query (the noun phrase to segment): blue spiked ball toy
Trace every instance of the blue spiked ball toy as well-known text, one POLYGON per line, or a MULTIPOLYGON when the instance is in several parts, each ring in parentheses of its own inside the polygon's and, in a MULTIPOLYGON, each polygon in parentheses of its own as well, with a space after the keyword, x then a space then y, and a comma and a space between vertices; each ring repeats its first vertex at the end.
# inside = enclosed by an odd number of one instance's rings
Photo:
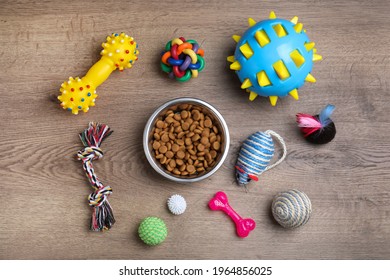
POLYGON ((285 158, 287 154, 286 144, 281 136, 272 130, 268 130, 264 132, 257 132, 249 136, 243 143, 241 147, 235 168, 236 170, 236 179, 238 184, 245 187, 251 180, 258 181, 258 175, 280 164, 285 158), (280 159, 272 165, 269 165, 274 155, 274 144, 272 136, 278 140, 283 149, 283 153, 280 159))
POLYGON ((316 82, 315 78, 311 75, 313 65, 313 61, 317 61, 322 59, 321 55, 317 54, 314 46, 314 42, 310 42, 302 23, 298 23, 298 17, 295 17, 289 21, 284 19, 276 18, 275 12, 271 12, 268 20, 264 20, 257 23, 251 18, 248 19, 250 28, 241 36, 233 35, 233 39, 237 42, 236 50, 233 56, 229 56, 227 60, 232 63, 230 69, 235 70, 241 82, 241 88, 250 93, 249 99, 252 101, 259 95, 265 97, 269 97, 271 105, 275 106, 279 97, 283 97, 289 94, 295 99, 299 100, 298 90, 306 81, 311 82, 316 82))

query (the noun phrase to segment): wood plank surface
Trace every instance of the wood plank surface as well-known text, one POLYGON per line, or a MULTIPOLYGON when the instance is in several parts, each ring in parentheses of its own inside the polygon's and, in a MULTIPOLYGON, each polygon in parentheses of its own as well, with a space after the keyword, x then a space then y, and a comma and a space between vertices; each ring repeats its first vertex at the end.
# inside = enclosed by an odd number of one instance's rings
POLYGON ((389 111, 390 97, 389 0, 278 1, 125 1, 121 0, 67 1, 18 1, 0 0, 0 209, 0 259, 390 259, 390 130, 389 111), (189 185, 169 182, 153 171, 145 157, 142 146, 142 133, 148 118, 159 105, 171 99, 185 96, 200 98, 214 105, 226 119, 230 130, 231 142, 229 155, 220 170, 207 180, 189 185), (234 73, 227 68, 226 56, 233 54, 235 44, 230 35, 244 33, 248 16, 258 20, 267 18, 271 9, 280 17, 289 19, 297 14, 324 60, 314 65, 313 73, 318 83, 305 85, 300 91, 300 101, 287 97, 272 108, 264 97, 250 102, 234 73), (99 57, 100 46, 108 33, 126 31, 138 41, 140 50, 139 59, 132 69, 114 73, 98 90, 97 105, 86 114, 74 116, 61 109, 53 100, 62 82, 70 76, 83 75, 99 57), (99 177, 114 188, 110 199, 117 222, 109 232, 97 233, 88 231, 90 211, 86 198, 91 191, 80 164, 73 156, 82 147, 77 134, 87 127, 89 120, 107 123, 115 131, 102 146, 106 156, 95 164, 99 177), (233 169, 241 143, 251 133, 268 129, 276 131, 284 137, 288 150, 287 159, 279 166, 261 175, 258 183, 251 183, 248 194, 234 183, 233 169), (179 84, 168 79, 159 67, 160 54, 167 41, 179 36, 196 39, 205 51, 206 66, 197 79, 179 84), (273 195, 291 188, 302 190, 310 197, 313 205, 313 214, 308 224, 296 230, 285 230, 273 220, 270 208, 273 195), (321 146, 313 146, 304 141, 295 125, 295 113, 302 112, 316 114, 329 102, 337 106, 333 118, 338 129, 334 142, 321 146), (233 223, 221 213, 211 212, 207 207, 207 202, 217 190, 224 190, 238 213, 256 220, 257 228, 247 239, 241 239, 236 236, 233 223), (137 229, 141 220, 148 216, 159 216, 166 221, 169 231, 167 240, 158 247, 147 247, 137 238, 137 229), (183 216, 173 216, 167 210, 166 199, 175 192, 184 195, 189 208, 183 216))

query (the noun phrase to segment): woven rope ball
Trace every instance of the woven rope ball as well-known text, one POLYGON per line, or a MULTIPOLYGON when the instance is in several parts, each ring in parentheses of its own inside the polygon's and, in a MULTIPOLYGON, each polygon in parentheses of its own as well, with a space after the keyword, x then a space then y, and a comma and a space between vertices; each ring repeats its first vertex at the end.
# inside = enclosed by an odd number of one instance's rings
POLYGON ((146 217, 141 223, 138 229, 138 233, 141 240, 146 244, 152 246, 160 244, 166 239, 168 232, 167 228, 164 221, 161 219, 157 217, 146 217))
POLYGON ((290 190, 285 192, 280 193, 274 197, 272 205, 272 212, 275 219, 279 224, 285 228, 293 229, 303 225, 307 223, 310 217, 312 211, 311 202, 308 196, 303 192, 296 190, 290 190))

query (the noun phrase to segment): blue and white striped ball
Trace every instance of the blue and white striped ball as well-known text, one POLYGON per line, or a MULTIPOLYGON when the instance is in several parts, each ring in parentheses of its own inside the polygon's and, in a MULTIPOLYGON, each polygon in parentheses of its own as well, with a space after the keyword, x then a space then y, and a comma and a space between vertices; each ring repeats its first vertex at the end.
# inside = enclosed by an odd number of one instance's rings
POLYGON ((257 176, 264 172, 274 155, 274 143, 272 138, 270 134, 263 132, 256 132, 248 137, 244 142, 239 153, 239 154, 235 168, 236 168, 236 180, 239 185, 244 186, 252 180, 258 181, 257 176))
POLYGON ((280 193, 274 197, 272 205, 272 212, 275 219, 279 224, 285 228, 293 229, 306 224, 309 220, 312 210, 311 202, 308 196, 303 192, 296 190, 288 190, 290 191, 280 193))

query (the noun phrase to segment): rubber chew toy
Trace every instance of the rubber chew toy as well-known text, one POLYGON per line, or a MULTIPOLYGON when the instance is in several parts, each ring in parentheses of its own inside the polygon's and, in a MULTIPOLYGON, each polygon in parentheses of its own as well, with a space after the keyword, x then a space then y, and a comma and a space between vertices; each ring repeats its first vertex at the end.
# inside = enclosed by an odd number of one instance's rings
POLYGON ((312 116, 307 114, 299 113, 296 116, 298 125, 305 139, 310 142, 316 144, 325 144, 333 140, 335 136, 336 132, 336 128, 334 122, 330 118, 330 116, 333 112, 336 106, 332 105, 327 105, 321 112, 319 115, 312 116))
POLYGON ((209 202, 209 208, 214 211, 220 210, 226 213, 234 222, 236 226, 236 231, 238 236, 244 238, 248 236, 251 231, 255 229, 256 225, 255 220, 248 218, 241 218, 234 210, 229 204, 227 196, 224 192, 217 192, 214 196, 209 202))
POLYGON ((258 181, 258 176, 264 172, 280 164, 285 158, 287 154, 287 149, 283 138, 275 132, 271 130, 268 130, 264 132, 257 132, 249 136, 242 145, 240 150, 235 168, 236 170, 236 179, 238 184, 245 187, 251 180, 258 181), (272 165, 269 164, 274 155, 274 143, 272 137, 273 135, 280 143, 283 149, 283 153, 280 159, 272 165))
POLYGON ((127 68, 131 68, 133 64, 137 59, 138 52, 138 46, 134 39, 124 33, 114 33, 106 38, 106 42, 102 44, 101 59, 90 68, 86 75, 82 78, 76 77, 77 78, 70 77, 68 81, 62 84, 60 89, 61 95, 57 97, 61 102, 61 106, 74 114, 78 114, 79 111, 87 112, 91 106, 95 106, 96 88, 106 80, 114 70, 118 69, 122 71, 127 68))
POLYGON ((248 19, 250 28, 241 36, 233 35, 233 38, 237 44, 234 55, 226 59, 231 62, 230 69, 235 71, 241 82, 241 88, 246 90, 250 94, 249 98, 252 102, 259 95, 265 97, 269 97, 271 105, 275 106, 279 97, 283 97, 289 94, 296 100, 299 98, 297 89, 303 85, 305 81, 310 82, 316 82, 315 78, 311 74, 313 65, 313 61, 317 61, 322 59, 314 47, 315 43, 310 41, 303 27, 302 23, 298 23, 298 17, 294 17, 289 21, 284 19, 276 18, 275 12, 271 12, 268 20, 264 20, 257 23, 251 18, 248 19))
POLYGON ((189 40, 187 41, 182 37, 176 38, 168 42, 165 47, 165 52, 162 53, 161 63, 161 67, 164 72, 168 73, 170 78, 174 78, 178 81, 183 82, 188 81, 191 77, 196 78, 200 72, 204 69, 205 63, 203 58, 204 54, 204 50, 200 48, 198 43, 194 40, 189 40))
POLYGON ((100 148, 101 143, 113 132, 107 125, 90 122, 89 127, 79 134, 81 141, 85 147, 77 153, 78 160, 82 160, 83 168, 91 184, 95 191, 89 195, 89 205, 93 208, 90 229, 94 231, 109 230, 115 222, 111 206, 107 199, 112 192, 112 188, 109 186, 104 186, 100 181, 95 173, 92 162, 103 157, 103 152, 100 148))

